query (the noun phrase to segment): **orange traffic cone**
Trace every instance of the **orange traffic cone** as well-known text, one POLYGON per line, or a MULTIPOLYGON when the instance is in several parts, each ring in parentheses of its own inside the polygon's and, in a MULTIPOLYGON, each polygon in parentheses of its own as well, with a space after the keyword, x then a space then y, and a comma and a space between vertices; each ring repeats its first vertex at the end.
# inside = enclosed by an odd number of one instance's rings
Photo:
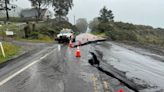
POLYGON ((121 88, 118 92, 124 92, 121 88))
POLYGON ((69 46, 71 49, 72 47, 72 41, 70 39, 69 46))
POLYGON ((77 57, 81 57, 80 51, 80 47, 78 45, 77 48, 75 55, 77 57))

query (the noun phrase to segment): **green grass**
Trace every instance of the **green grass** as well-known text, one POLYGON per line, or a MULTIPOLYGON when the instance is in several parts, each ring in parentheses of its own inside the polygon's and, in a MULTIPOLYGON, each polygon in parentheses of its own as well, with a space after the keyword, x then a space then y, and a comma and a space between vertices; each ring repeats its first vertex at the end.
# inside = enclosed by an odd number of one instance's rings
POLYGON ((13 58, 14 56, 18 55, 21 49, 21 48, 10 43, 3 42, 2 44, 3 44, 4 49, 6 57, 3 57, 1 50, 0 53, 0 63, 2 63, 9 59, 13 58))

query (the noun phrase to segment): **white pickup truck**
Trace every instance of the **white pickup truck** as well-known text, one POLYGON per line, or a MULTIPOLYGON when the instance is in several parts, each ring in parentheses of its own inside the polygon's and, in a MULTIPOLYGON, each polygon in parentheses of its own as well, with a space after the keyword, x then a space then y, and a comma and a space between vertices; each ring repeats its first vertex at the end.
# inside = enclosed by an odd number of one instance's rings
POLYGON ((59 43, 68 42, 71 40, 73 41, 71 42, 75 42, 75 37, 74 32, 70 29, 63 29, 63 31, 62 29, 58 35, 57 33, 57 38, 56 39, 59 43))

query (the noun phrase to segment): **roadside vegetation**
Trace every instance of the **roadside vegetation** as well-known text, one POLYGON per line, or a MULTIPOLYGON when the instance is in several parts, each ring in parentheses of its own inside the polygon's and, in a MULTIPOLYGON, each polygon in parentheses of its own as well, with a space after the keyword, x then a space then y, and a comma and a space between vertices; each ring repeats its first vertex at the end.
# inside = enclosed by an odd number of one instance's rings
POLYGON ((3 56, 1 51, 0 54, 0 63, 2 63, 14 57, 15 56, 19 55, 19 53, 21 50, 21 48, 11 43, 5 42, 6 40, 7 42, 9 38, 15 40, 29 42, 47 42, 54 42, 54 40, 57 34, 64 28, 69 28, 75 30, 76 30, 76 27, 69 23, 70 22, 64 21, 57 22, 53 21, 54 22, 50 21, 48 22, 29 22, 26 24, 11 23, 7 24, 2 24, 0 28, 0 37, 3 41, 3 45, 6 56, 5 59, 3 56), (14 36, 6 36, 6 35, 5 31, 9 30, 7 31, 12 31, 14 32, 14 36))
POLYGON ((100 16, 96 18, 92 21, 91 21, 89 26, 92 31, 90 31, 94 34, 100 35, 105 37, 111 40, 118 41, 129 41, 138 43, 143 44, 152 44, 162 46, 164 47, 164 29, 160 28, 154 28, 150 26, 140 25, 136 25, 129 23, 120 22, 116 22, 114 21, 114 17, 112 11, 107 9, 105 6, 100 12, 100 16))
MULTIPOLYGON (((79 32, 75 31, 77 30, 76 26, 75 26, 68 22, 67 17, 66 17, 69 11, 72 7, 73 5, 73 1, 71 0, 29 0, 31 3, 31 7, 36 10, 36 12, 32 12, 30 16, 26 17, 21 13, 17 14, 19 16, 11 16, 15 14, 12 14, 10 12, 11 10, 15 10, 17 7, 18 6, 11 3, 14 1, 18 1, 16 0, 4 0, 0 1, 0 41, 3 41, 4 50, 6 53, 6 57, 4 58, 1 52, 0 55, 0 63, 12 58, 17 55, 19 55, 20 47, 17 46, 11 43, 6 43, 9 42, 12 40, 16 40, 21 41, 38 43, 43 42, 54 42, 57 35, 63 28, 66 28, 73 29, 73 32, 74 30, 76 35, 79 32), (45 9, 47 9, 48 6, 51 6, 53 9, 55 14, 55 18, 53 20, 52 18, 48 13, 46 14, 42 14, 42 10, 45 9), (11 35, 6 35, 7 30, 11 34, 12 32, 15 34, 11 35), (35 15, 32 14, 35 13, 35 15), (43 17, 44 15, 44 19, 43 17)), ((25 13, 27 16, 28 14, 27 12, 27 14, 25 13)))
MULTIPOLYGON (((10 13, 9 14, 9 10, 13 10, 18 7, 12 4, 13 0, 8 0, 4 0, 4 2, 0 1, 1 6, 0 7, 0 12, 5 13, 6 16, 1 17, 0 20, 4 22, 4 23, 0 29, 0 35, 3 39, 8 38, 5 34, 5 31, 12 31, 14 32, 14 36, 11 37, 17 40, 35 42, 53 42, 56 36, 63 28, 67 28, 75 30, 77 30, 76 26, 74 26, 70 23, 68 22, 67 17, 66 17, 69 11, 72 7, 73 5, 73 1, 71 0, 55 0, 57 1, 51 0, 29 0, 31 4, 32 9, 36 10, 36 12, 29 12, 32 13, 37 13, 34 15, 30 15, 30 17, 25 17, 22 13, 18 14, 18 17, 12 17, 10 13), (46 13, 43 19, 42 15, 43 17, 42 11, 43 9, 47 9, 48 6, 50 6, 53 8, 55 15, 54 14, 55 18, 54 19, 50 19, 53 18, 49 15, 46 15, 46 13), (8 8, 5 8, 6 7, 8 8)), ((75 31, 76 34, 79 32, 75 31)), ((27 16, 28 14, 27 12, 27 14, 25 13, 27 16)), ((17 0, 14 0, 15 1, 17 0)))
POLYGON ((0 63, 2 63, 6 61, 7 60, 8 60, 12 58, 20 53, 21 48, 17 46, 10 43, 4 42, 3 41, 3 45, 6 57, 3 57, 2 52, 0 52, 0 63))
POLYGON ((11 23, 4 25, 3 24, 0 28, 0 36, 5 39, 9 38, 7 37, 5 32, 6 30, 11 31, 15 32, 14 33, 14 36, 12 36, 13 39, 21 41, 38 42, 54 42, 54 38, 55 39, 57 34, 64 28, 69 28, 75 30, 76 30, 76 27, 71 24, 70 23, 66 21, 58 22, 54 22, 48 21, 50 22, 28 22, 25 24, 11 23))
POLYGON ((88 25, 87 20, 84 18, 80 18, 78 19, 77 20, 75 25, 76 27, 78 32, 79 32, 83 33, 87 31, 88 25))

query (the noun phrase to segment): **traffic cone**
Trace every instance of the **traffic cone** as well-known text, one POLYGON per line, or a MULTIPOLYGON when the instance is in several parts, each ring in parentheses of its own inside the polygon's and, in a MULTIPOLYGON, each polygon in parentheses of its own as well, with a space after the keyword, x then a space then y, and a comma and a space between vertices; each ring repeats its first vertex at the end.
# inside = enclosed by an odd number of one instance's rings
POLYGON ((118 92, 124 92, 121 88, 118 92))
POLYGON ((75 55, 77 57, 81 57, 80 51, 80 47, 78 45, 77 48, 75 55))
POLYGON ((69 46, 71 49, 72 47, 72 41, 70 39, 69 46))

